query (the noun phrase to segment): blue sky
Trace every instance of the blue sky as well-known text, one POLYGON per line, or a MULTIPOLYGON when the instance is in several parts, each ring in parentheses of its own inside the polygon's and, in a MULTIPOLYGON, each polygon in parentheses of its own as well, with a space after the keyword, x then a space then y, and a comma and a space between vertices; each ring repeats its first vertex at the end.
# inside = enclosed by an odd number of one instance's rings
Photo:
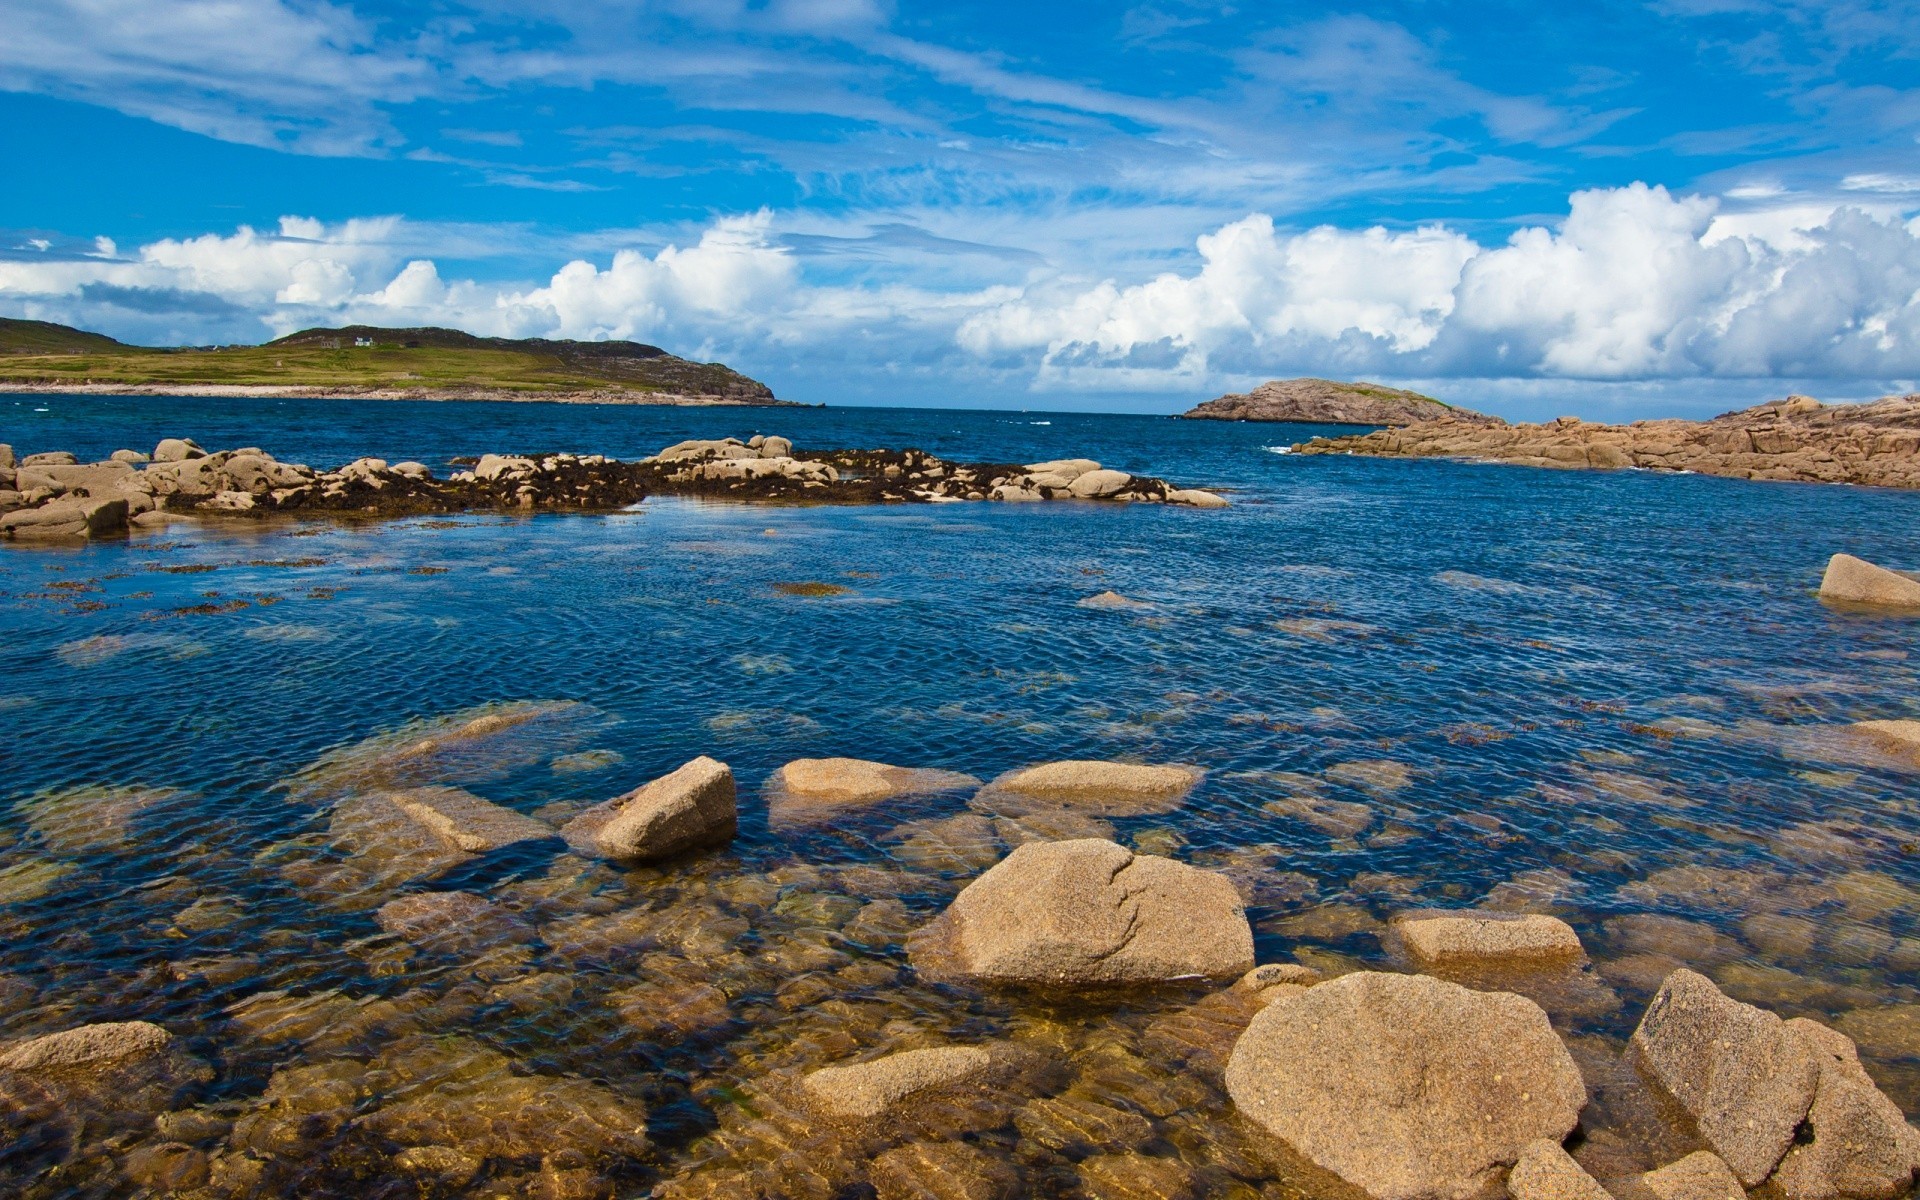
POLYGON ((1354 6, 883 4, 868 0, 767 0, 761 3, 322 4, 281 1, 0 0, 0 153, 0 314, 62 320, 153 343, 259 340, 315 323, 448 324, 493 334, 637 338, 746 369, 795 400, 1165 411, 1270 377, 1305 373, 1387 379, 1509 415, 1696 415, 1799 390, 1839 399, 1910 389, 1920 372, 1920 6, 1892 3, 1692 0, 1574 5, 1423 2, 1354 6))

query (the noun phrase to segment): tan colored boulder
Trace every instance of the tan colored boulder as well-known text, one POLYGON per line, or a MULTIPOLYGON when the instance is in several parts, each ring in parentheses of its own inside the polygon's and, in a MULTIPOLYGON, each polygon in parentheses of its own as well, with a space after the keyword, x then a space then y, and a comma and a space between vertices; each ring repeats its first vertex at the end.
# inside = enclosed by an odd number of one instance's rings
POLYGON ((1542 1139, 1526 1145, 1512 1170, 1506 1184, 1511 1200, 1613 1200, 1609 1192, 1566 1152, 1558 1141, 1542 1139))
POLYGON ((887 1114, 919 1092, 962 1084, 987 1073, 993 1064, 990 1051, 979 1047, 944 1047, 900 1052, 876 1060, 820 1069, 806 1076, 803 1083, 810 1101, 826 1116, 844 1119, 871 1119, 887 1114))
POLYGON ((1819 591, 1820 598, 1847 603, 1896 608, 1920 609, 1920 580, 1884 568, 1850 555, 1836 554, 1830 558, 1819 591))
POLYGON ((581 814, 562 829, 563 836, 576 848, 620 861, 640 862, 666 858, 731 841, 737 831, 737 811, 733 774, 727 765, 702 755, 663 777, 581 814))
POLYGON ((512 844, 557 836, 554 827, 460 789, 447 787, 426 787, 389 792, 386 796, 408 816, 452 848, 467 853, 491 852, 512 844))
POLYGON ((980 780, 971 775, 943 770, 901 767, 873 761, 845 757, 795 760, 784 765, 770 777, 767 787, 770 815, 776 822, 798 822, 827 818, 851 809, 902 796, 931 794, 980 786, 980 780))
POLYGON ((33 539, 88 538, 124 532, 128 524, 129 508, 127 499, 117 497, 108 499, 83 498, 54 500, 35 508, 16 509, 0 517, 0 531, 18 538, 33 539))
POLYGON ((143 1020, 86 1025, 20 1042, 0 1053, 0 1069, 38 1077, 90 1073, 112 1065, 163 1058, 174 1046, 174 1036, 159 1026, 143 1020))
POLYGON ((973 808, 998 815, 1017 816, 1043 809, 1069 808, 1098 815, 1119 816, 1155 815, 1174 811, 1206 774, 1202 768, 1186 765, 1149 765, 1090 760, 1069 760, 1049 763, 1009 772, 997 777, 972 800, 973 808))
POLYGON ((1200 508, 1213 509, 1229 507, 1231 502, 1213 492, 1201 489, 1172 489, 1167 496, 1167 502, 1200 508))
POLYGON ((46 466, 74 465, 79 461, 71 451, 46 451, 27 455, 18 462, 21 469, 46 466))
POLYGON ((1557 918, 1537 914, 1515 915, 1488 913, 1419 913, 1407 914, 1391 926, 1411 958, 1424 965, 1534 967, 1576 960, 1585 954, 1575 930, 1557 918))
POLYGON ((1858 722, 1850 726, 1851 730, 1873 742, 1885 752, 1920 761, 1920 720, 1906 719, 1889 719, 1858 722))
POLYGON ((152 461, 156 463, 178 462, 207 456, 206 452, 191 439, 168 438, 160 441, 151 455, 152 461))
POLYGON ((965 888, 940 918, 914 936, 908 949, 916 969, 933 977, 959 977, 1014 984, 1076 986, 1239 976, 1253 966, 1251 932, 1237 891, 1227 877, 1158 857, 1137 854, 1108 840, 1084 839, 1024 844, 965 888))
POLYGON ((1786 1153, 1813 1100, 1820 1065, 1802 1038, 1795 1036, 1777 1015, 1726 997, 1710 979, 1684 968, 1668 975, 1631 1038, 1631 1053, 1651 1084, 1671 1098, 1744 1185, 1755 1186, 1767 1178, 1786 1153))
POLYGON ((1774 1172, 1768 1185, 1785 1200, 1893 1200, 1910 1192, 1920 1163, 1920 1132, 1907 1122, 1900 1108, 1881 1092, 1862 1066, 1852 1039, 1805 1017, 1786 1021, 1787 1030, 1807 1045, 1821 1067, 1803 1138, 1797 1138, 1774 1172))
POLYGON ((1608 1187, 1617 1200, 1745 1200, 1746 1193, 1740 1182, 1722 1159, 1708 1151, 1697 1151, 1656 1170, 1623 1179, 1610 1180, 1608 1187))
POLYGON ((1497 1195, 1505 1172, 1536 1141, 1560 1142, 1574 1127, 1587 1096, 1581 1074, 1540 1007, 1516 994, 1475 992, 1431 977, 1358 971, 1263 1007, 1234 1048, 1225 1081, 1237 1110, 1279 1140, 1292 1155, 1377 1200, 1461 1200, 1497 1195))
POLYGON ((1104 469, 1088 471, 1075 477, 1067 488, 1074 497, 1084 499, 1106 498, 1115 495, 1132 483, 1133 477, 1125 472, 1104 469))

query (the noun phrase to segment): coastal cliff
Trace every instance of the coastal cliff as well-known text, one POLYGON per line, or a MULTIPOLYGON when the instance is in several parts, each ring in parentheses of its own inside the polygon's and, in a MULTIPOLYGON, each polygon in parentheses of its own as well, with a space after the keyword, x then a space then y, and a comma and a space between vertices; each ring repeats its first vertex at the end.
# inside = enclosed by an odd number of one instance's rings
POLYGON ((1674 419, 1641 421, 1623 425, 1591 423, 1567 416, 1545 424, 1513 424, 1445 418, 1359 435, 1315 439, 1292 448, 1298 455, 1351 454, 1385 457, 1454 457, 1541 467, 1603 469, 1634 467, 1766 480, 1843 483, 1902 488, 1920 487, 1920 393, 1860 404, 1826 405, 1813 398, 1796 395, 1700 422, 1674 419))
POLYGON ((1247 394, 1228 394, 1206 402, 1181 415, 1188 419, 1401 426, 1450 416, 1463 421, 1488 422, 1496 420, 1470 410, 1457 408, 1422 394, 1366 382, 1342 382, 1313 378, 1268 381, 1247 394))
POLYGON ((635 342, 486 338, 451 329, 356 326, 308 329, 259 346, 146 347, 123 344, 105 336, 50 323, 0 318, 0 392, 513 401, 699 405, 784 405, 767 385, 720 364, 689 361, 656 346, 635 342))

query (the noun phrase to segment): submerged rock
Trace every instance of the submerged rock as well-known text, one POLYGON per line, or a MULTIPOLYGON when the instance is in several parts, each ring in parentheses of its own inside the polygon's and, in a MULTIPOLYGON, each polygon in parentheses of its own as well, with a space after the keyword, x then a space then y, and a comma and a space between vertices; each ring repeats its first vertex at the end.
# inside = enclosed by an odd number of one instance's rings
POLYGON ((557 836, 554 827, 457 788, 425 787, 385 793, 386 798, 414 821, 451 848, 468 853, 485 853, 520 842, 535 841, 557 836))
POLYGON ((1920 609, 1920 581, 1911 576, 1892 571, 1847 554, 1834 554, 1829 561, 1818 592, 1822 599, 1854 604, 1905 609, 1920 609))
POLYGON ((936 977, 953 976, 1005 983, 1041 985, 1115 984, 1239 976, 1253 965, 1252 936, 1237 891, 1226 877, 1162 858, 1140 855, 1102 839, 1024 844, 964 889, 942 916, 913 937, 909 951, 916 969, 936 977))
POLYGON ((1873 743, 1876 747, 1894 756, 1920 762, 1920 720, 1904 719, 1860 721, 1850 727, 1851 731, 1873 743))
POLYGON ((1652 1084, 1672 1099, 1745 1186, 1756 1186, 1768 1177, 1788 1150, 1813 1101, 1821 1066, 1804 1042, 1778 1016, 1727 997, 1707 978, 1684 968, 1667 977, 1630 1040, 1635 1059, 1652 1084))
POLYGON ((969 1046, 903 1051, 876 1060, 818 1070, 805 1077, 804 1086, 812 1101, 825 1116, 844 1119, 868 1119, 880 1117, 923 1090, 957 1086, 984 1074, 994 1065, 989 1050, 969 1046))
POLYGON ((868 1177, 878 1200, 1012 1200, 1021 1193, 1021 1178, 1011 1165, 961 1141, 902 1145, 876 1156, 869 1165, 868 1177))
POLYGON ((1089 760, 1073 760, 1048 763, 1002 774, 975 795, 971 806, 988 814, 1017 817, 1039 810, 1065 808, 1098 815, 1113 816, 1157 815, 1174 811, 1205 776, 1203 768, 1187 765, 1151 765, 1089 760))
POLYGON ((563 836, 578 849, 619 861, 640 862, 661 859, 730 842, 738 829, 734 778, 728 765, 702 755, 669 774, 581 814, 562 829, 563 836))
POLYGON ((767 782, 771 814, 776 820, 801 822, 812 819, 823 819, 846 810, 902 796, 926 794, 978 787, 981 781, 970 775, 937 769, 909 768, 853 758, 799 759, 783 765, 767 782))
POLYGON ((500 943, 530 940, 533 931, 529 922, 480 895, 464 892, 424 892, 390 901, 378 910, 375 920, 384 931, 427 949, 452 953, 472 953, 500 943))
POLYGON ((1574 1127, 1587 1096, 1580 1072, 1537 1004, 1509 993, 1479 993, 1429 977, 1359 971, 1263 1007, 1233 1051, 1225 1079, 1236 1108, 1281 1141, 1292 1154, 1378 1200, 1458 1200, 1497 1193, 1503 1173, 1537 1140, 1561 1141, 1574 1127))

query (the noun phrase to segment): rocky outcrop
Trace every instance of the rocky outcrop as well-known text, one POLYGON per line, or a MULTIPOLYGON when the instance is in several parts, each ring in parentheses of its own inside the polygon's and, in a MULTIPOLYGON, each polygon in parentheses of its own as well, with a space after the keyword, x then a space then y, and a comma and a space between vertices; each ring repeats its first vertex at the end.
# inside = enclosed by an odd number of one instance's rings
POLYGON ((971 802, 974 808, 992 814, 1017 817, 1035 812, 1064 809, 1108 816, 1136 816, 1173 812, 1206 776, 1203 768, 1184 764, 1154 765, 1092 760, 1064 760, 1002 773, 981 790, 971 802))
POLYGON ((1497 1194, 1503 1175, 1531 1144, 1544 1139, 1557 1144, 1573 1129, 1587 1097, 1581 1074, 1540 1008, 1518 995, 1476 992, 1432 978, 1361 971, 1287 997, 1263 1008, 1234 1047, 1225 1080, 1236 1109, 1278 1139, 1294 1155, 1376 1200, 1456 1200, 1497 1194))
POLYGON ((1545 424, 1484 423, 1449 417, 1367 434, 1315 439, 1292 448, 1295 454, 1463 458, 1541 467, 1609 469, 1632 467, 1762 480, 1832 482, 1903 488, 1920 487, 1920 394, 1882 399, 1869 404, 1829 406, 1800 395, 1700 422, 1669 419, 1608 426, 1566 416, 1545 424))
POLYGON ((1807 1045, 1777 1015, 1726 997, 1710 979, 1685 969, 1673 972, 1661 986, 1630 1041, 1632 1053, 1651 1084, 1670 1097, 1745 1186, 1756 1186, 1768 1177, 1787 1152, 1812 1103, 1821 1065, 1807 1045))
POLYGON ((585 812, 564 826, 561 833, 575 848, 622 862, 642 862, 663 859, 730 842, 738 829, 734 778, 728 765, 702 755, 661 778, 585 812))
POLYGON ((1104 469, 1089 459, 1029 465, 948 462, 919 450, 828 450, 799 454, 787 437, 756 436, 744 442, 731 438, 680 442, 636 463, 574 453, 490 454, 455 461, 472 467, 438 479, 425 464, 363 457, 329 472, 277 460, 259 447, 209 453, 188 439, 165 439, 150 456, 127 451, 106 462, 81 464, 69 453, 48 451, 0 468, 0 536, 39 540, 97 537, 165 519, 164 513, 257 518, 277 513, 350 516, 399 516, 476 511, 617 511, 657 494, 843 504, 1008 500, 1087 500, 1159 503, 1202 508, 1225 507, 1228 501, 1211 492, 1176 487, 1163 480, 1104 469))
POLYGON ((916 969, 934 978, 957 977, 1012 984, 1069 986, 1142 983, 1199 978, 1233 978, 1252 968, 1252 935, 1237 891, 1226 877, 1155 856, 1140 855, 1101 838, 1024 844, 965 888, 940 918, 914 936, 909 951, 916 969))
POLYGON ((1181 415, 1190 419, 1400 426, 1450 416, 1458 420, 1495 423, 1498 419, 1449 405, 1423 394, 1365 382, 1341 382, 1313 378, 1268 381, 1246 394, 1228 394, 1204 403, 1181 415))
POLYGON ((1824 573, 1819 592, 1821 599, 1841 603, 1920 611, 1920 579, 1883 568, 1848 554, 1836 554, 1831 557, 1824 573))

